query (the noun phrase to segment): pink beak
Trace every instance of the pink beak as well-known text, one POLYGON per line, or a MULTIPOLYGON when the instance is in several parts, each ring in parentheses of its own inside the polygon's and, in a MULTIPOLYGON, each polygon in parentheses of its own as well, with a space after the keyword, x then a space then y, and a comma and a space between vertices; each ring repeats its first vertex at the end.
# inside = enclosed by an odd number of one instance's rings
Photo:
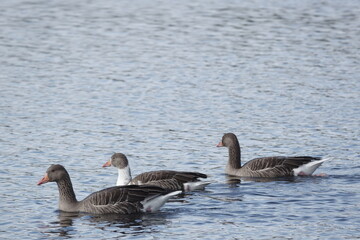
POLYGON ((109 160, 101 167, 107 167, 111 166, 111 160, 109 160))
POLYGON ((223 143, 222 142, 221 140, 216 146, 217 147, 224 147, 223 143))
POLYGON ((49 182, 48 174, 46 173, 44 177, 36 184, 39 185, 49 182))

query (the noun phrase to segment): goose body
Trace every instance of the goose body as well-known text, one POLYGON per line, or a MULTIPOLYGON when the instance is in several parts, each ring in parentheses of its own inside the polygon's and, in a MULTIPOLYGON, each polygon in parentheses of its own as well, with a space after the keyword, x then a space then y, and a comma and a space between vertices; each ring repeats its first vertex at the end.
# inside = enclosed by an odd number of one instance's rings
POLYGON ((159 210, 169 198, 182 192, 180 191, 170 192, 159 187, 147 186, 119 186, 107 188, 93 193, 84 199, 80 201, 77 200, 74 192, 69 174, 62 165, 51 165, 46 172, 45 176, 37 183, 40 185, 49 182, 57 182, 59 193, 59 210, 67 212, 81 212, 95 214, 129 214, 143 212, 153 212, 159 210))
POLYGON ((247 163, 241 166, 241 152, 238 140, 235 134, 231 133, 227 133, 222 138, 217 147, 227 147, 229 152, 229 158, 226 167, 226 173, 230 175, 245 177, 282 177, 311 175, 326 159, 322 159, 318 157, 304 156, 292 156, 288 157, 284 156, 280 156, 256 158, 247 162, 247 163))
POLYGON ((118 169, 118 177, 116 185, 126 185, 130 184, 139 185, 146 185, 157 186, 169 190, 193 191, 196 190, 204 189, 210 182, 199 181, 199 178, 207 178, 207 175, 202 173, 196 172, 189 172, 166 170, 152 171, 139 174, 134 178, 131 177, 131 172, 129 164, 127 158, 124 154, 120 153, 116 153, 112 155, 111 159, 104 164, 103 167, 107 167, 112 165, 118 169))

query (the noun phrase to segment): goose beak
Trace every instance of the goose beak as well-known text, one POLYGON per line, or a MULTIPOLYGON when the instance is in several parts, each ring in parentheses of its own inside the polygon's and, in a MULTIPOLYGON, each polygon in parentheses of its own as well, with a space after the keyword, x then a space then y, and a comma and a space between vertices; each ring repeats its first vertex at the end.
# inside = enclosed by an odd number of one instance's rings
POLYGON ((223 143, 222 142, 221 140, 216 146, 217 147, 224 147, 223 143))
POLYGON ((36 184, 39 185, 49 182, 48 174, 46 173, 44 177, 36 184))
POLYGON ((111 160, 109 160, 101 167, 107 167, 111 166, 111 160))

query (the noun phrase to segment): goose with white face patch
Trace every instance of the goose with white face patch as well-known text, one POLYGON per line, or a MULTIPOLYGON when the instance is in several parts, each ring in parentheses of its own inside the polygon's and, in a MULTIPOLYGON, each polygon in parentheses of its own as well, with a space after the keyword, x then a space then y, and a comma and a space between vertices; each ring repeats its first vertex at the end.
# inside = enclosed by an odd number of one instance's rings
POLYGON ((189 172, 166 170, 152 171, 139 174, 139 175, 134 178, 131 177, 131 172, 128 160, 124 154, 120 153, 116 153, 102 166, 104 167, 115 166, 118 170, 118 176, 116 185, 121 186, 130 184, 141 185, 145 185, 158 186, 165 189, 170 190, 180 190, 185 192, 197 190, 203 190, 211 182, 204 182, 199 180, 199 178, 207 178, 207 175, 202 173, 196 172, 189 172))
MULTIPOLYGON (((301 176, 309 176, 324 162, 329 159, 322 159, 318 157, 304 156, 292 156, 288 157, 284 156, 264 157, 251 160, 241 166, 241 152, 238 140, 235 134, 231 133, 226 133, 222 138, 217 147, 228 147, 229 156, 226 168, 226 173, 230 175, 242 177, 268 177, 273 178, 278 177, 301 176)), ((323 174, 318 176, 324 176, 323 174)))

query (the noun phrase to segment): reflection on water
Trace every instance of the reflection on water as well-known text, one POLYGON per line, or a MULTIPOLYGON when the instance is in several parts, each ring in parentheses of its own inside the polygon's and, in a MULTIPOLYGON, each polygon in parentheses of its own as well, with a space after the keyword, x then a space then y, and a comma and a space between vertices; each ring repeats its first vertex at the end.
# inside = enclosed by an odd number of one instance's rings
MULTIPOLYGON (((250 177, 240 177, 228 175, 226 175, 226 179, 227 185, 228 183, 230 187, 236 187, 243 181, 263 182, 272 182, 276 181, 289 182, 296 182, 301 177, 287 177, 269 178, 250 177)), ((308 177, 312 177, 314 176, 310 176, 308 177)), ((314 177, 316 177, 315 175, 314 177)))
POLYGON ((72 226, 74 220, 81 218, 90 222, 97 223, 102 223, 122 225, 124 227, 130 227, 134 224, 138 225, 141 221, 143 214, 137 214, 121 215, 117 214, 95 215, 90 215, 82 213, 70 213, 66 212, 58 211, 59 212, 58 219, 59 217, 59 221, 58 223, 61 227, 65 227, 72 226))
POLYGON ((237 187, 241 182, 241 178, 233 176, 226 175, 226 179, 227 179, 226 181, 230 188, 231 187, 237 187))
POLYGON ((297 178, 298 177, 287 177, 269 178, 249 177, 243 177, 229 176, 227 177, 229 185, 230 184, 235 183, 237 183, 237 180, 239 184, 241 181, 245 181, 262 182, 271 182, 278 181, 291 182, 295 182, 297 178))
POLYGON ((120 234, 141 234, 150 231, 157 231, 152 227, 156 226, 165 225, 171 223, 166 218, 170 216, 170 213, 162 213, 162 212, 150 214, 140 214, 120 215, 116 214, 96 215, 90 215, 82 213, 73 213, 58 211, 58 221, 51 222, 47 230, 44 230, 43 233, 50 238, 54 238, 54 235, 61 237, 73 238, 76 234, 77 230, 74 226, 76 221, 84 227, 86 226, 107 232, 109 231, 120 234))

